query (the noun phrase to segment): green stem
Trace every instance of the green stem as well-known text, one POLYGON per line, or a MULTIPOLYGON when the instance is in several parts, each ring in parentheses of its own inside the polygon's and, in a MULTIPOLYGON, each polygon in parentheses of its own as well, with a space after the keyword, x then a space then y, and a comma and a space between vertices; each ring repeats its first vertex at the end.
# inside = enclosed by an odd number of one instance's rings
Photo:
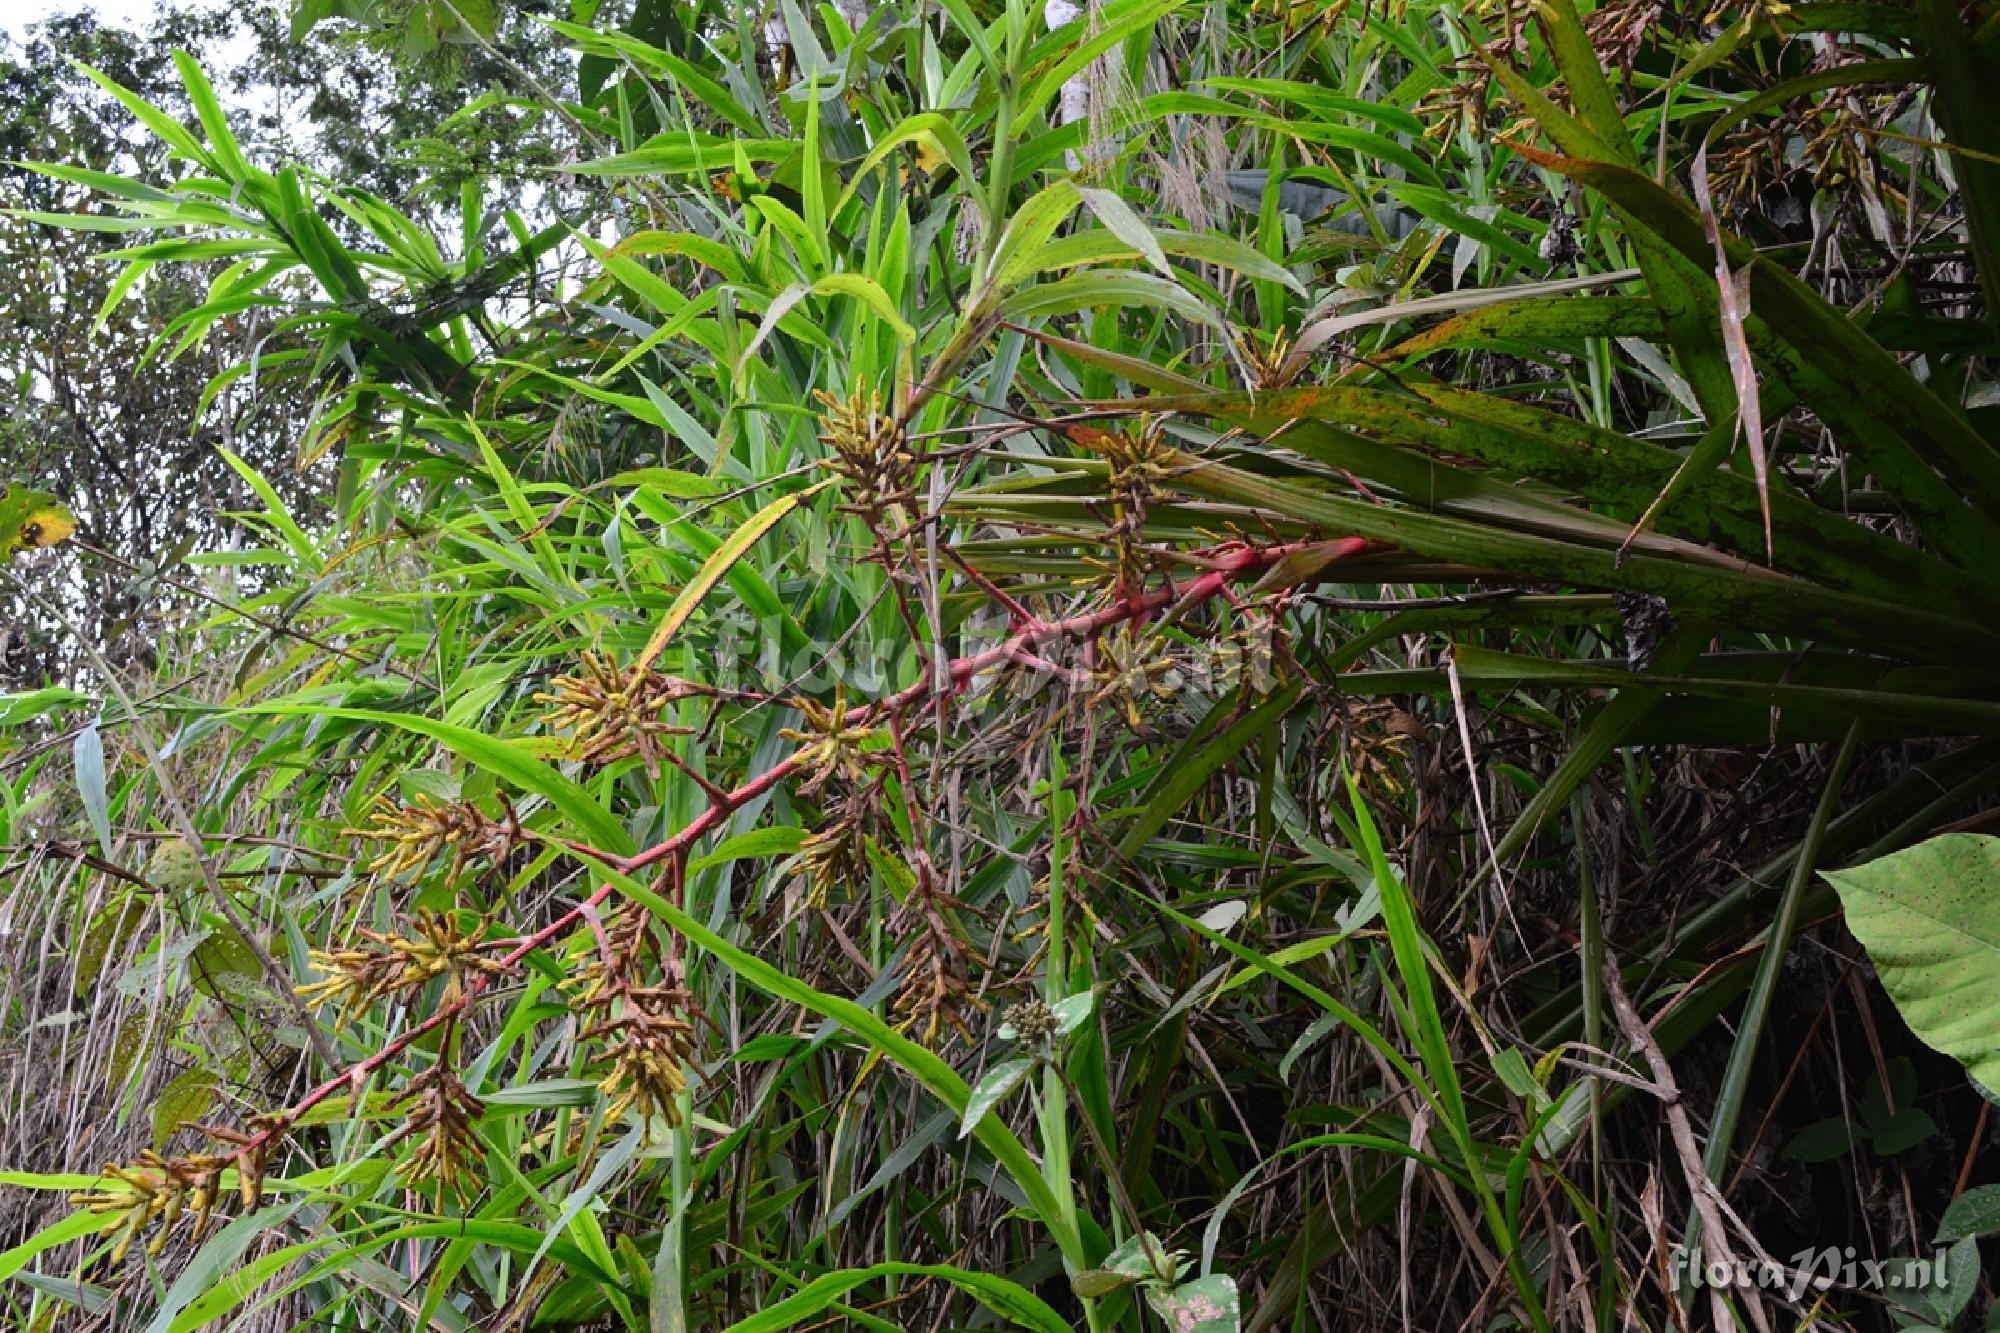
MULTIPOLYGON (((1719 1091, 1702 1163, 1710 1180, 1720 1185, 1729 1161, 1748 1081, 1797 921, 1801 903, 1819 863, 1819 851, 1858 747, 1861 722, 1856 718, 1842 742, 1768 931, 1719 1091)), ((1691 1247, 1700 1232, 1699 1217, 1691 1213, 1684 1231, 1691 1247)), ((1684 1299, 1692 1290, 1691 1280, 1683 1290, 1684 1299)))
MULTIPOLYGON (((1120 1210, 1130 1222, 1133 1235, 1144 1235, 1143 1217, 1125 1184, 1120 1166, 1092 1119, 1086 1114, 1082 1119, 1086 1133, 1105 1171, 1111 1190, 1120 1210)), ((1051 1058, 1047 1067, 1054 1072, 1061 1086, 1073 1098, 1081 1100, 1057 1056, 1051 1058)), ((1156 1274, 1163 1281, 1169 1280, 1172 1275, 1159 1272, 1156 1267, 1156 1274)), ((1149 1263, 1156 1260, 1149 1247, 1142 1247, 1147 1249, 1149 1263)))
MULTIPOLYGON (((1583 796, 1580 792, 1571 799, 1572 836, 1577 851, 1579 887, 1579 930, 1582 960, 1581 995, 1584 1041, 1595 1052, 1604 1051, 1604 983, 1605 943, 1603 923, 1585 832, 1583 796)), ((1590 1200, 1600 1216, 1592 1225, 1593 1235, 1601 1235, 1603 1200, 1602 1118, 1605 1108, 1603 1081, 1592 1077, 1587 1084, 1590 1124, 1591 1181, 1590 1200)), ((1609 1327, 1617 1293, 1617 1281, 1608 1279, 1602 1284, 1598 1312, 1601 1325, 1609 1327)))
MULTIPOLYGON (((1045 1002, 1052 1005, 1067 997, 1065 915, 1067 846, 1064 834, 1072 803, 1063 785, 1065 774, 1059 750, 1052 758, 1049 804, 1051 833, 1046 929, 1047 951, 1043 990, 1045 1002)), ((1059 1048, 1043 1070, 1039 1123, 1045 1180, 1063 1208, 1069 1225, 1075 1226, 1075 1200, 1068 1126, 1069 1104, 1059 1048)))
POLYGON ((1011 2, 1007 8, 1006 52, 1003 67, 998 74, 998 91, 985 204, 986 214, 978 269, 983 273, 992 260, 1007 211, 1006 205, 1011 189, 1011 175, 1014 146, 1011 128, 1017 112, 1021 54, 1027 47, 1025 28, 1027 20, 1024 6, 1011 2))

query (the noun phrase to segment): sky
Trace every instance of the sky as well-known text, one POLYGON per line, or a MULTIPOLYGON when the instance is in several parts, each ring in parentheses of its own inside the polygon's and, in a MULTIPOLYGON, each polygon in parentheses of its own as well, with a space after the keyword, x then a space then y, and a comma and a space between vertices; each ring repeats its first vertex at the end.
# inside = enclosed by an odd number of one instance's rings
POLYGON ((0 0, 0 28, 18 39, 29 25, 36 23, 55 13, 85 8, 93 8, 104 21, 124 27, 136 28, 144 25, 154 12, 156 0, 0 0))
MULTIPOLYGON (((103 24, 142 33, 148 30, 156 16, 159 0, 0 0, 0 33, 17 41, 22 40, 27 29, 53 16, 88 9, 94 11, 103 24)), ((236 47, 223 46, 221 55, 225 60, 236 50, 246 53, 250 47, 249 37, 239 35, 236 47)), ((208 0, 207 5, 195 6, 181 0, 180 8, 208 8, 230 0, 208 0)), ((240 107, 242 101, 225 91, 220 93, 224 101, 240 107)))

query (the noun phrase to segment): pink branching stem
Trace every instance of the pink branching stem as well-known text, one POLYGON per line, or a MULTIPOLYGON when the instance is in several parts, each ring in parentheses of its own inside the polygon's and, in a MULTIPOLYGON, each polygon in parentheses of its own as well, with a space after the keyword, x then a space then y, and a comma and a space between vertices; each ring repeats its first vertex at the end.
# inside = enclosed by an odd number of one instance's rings
POLYGON ((950 560, 990 597, 1008 610, 1012 616, 1017 629, 1042 628, 1041 623, 1037 617, 1007 592, 970 564, 948 544, 942 544, 941 549, 950 560))
MULTIPOLYGON (((1177 613, 1225 593, 1231 583, 1266 571, 1304 543, 1263 546, 1231 545, 1206 553, 1207 570, 1187 584, 1166 583, 1152 591, 1127 595, 1097 610, 1058 621, 1025 623, 999 645, 953 661, 948 668, 949 693, 959 693, 980 673, 1032 656, 1039 646, 1089 638, 1112 626, 1141 619, 1171 606, 1177 613)), ((312 1089, 245 1141, 238 1154, 247 1162, 284 1134, 310 1109, 345 1090, 356 1095, 374 1073, 423 1036, 456 1019, 490 988, 498 972, 483 972, 469 980, 456 997, 364 1059, 312 1089)), ((737 811, 799 773, 799 760, 793 756, 733 789, 713 793, 710 806, 670 838, 626 858, 568 842, 569 849, 627 874, 666 862, 680 864, 693 846, 737 811)), ((608 882, 544 926, 515 940, 497 964, 510 973, 526 956, 575 926, 611 896, 617 886, 608 882)), ((928 672, 920 682, 851 713, 854 724, 900 720, 910 707, 931 702, 938 692, 928 672)), ((1382 544, 1351 536, 1331 544, 1335 560, 1381 551, 1382 544)))

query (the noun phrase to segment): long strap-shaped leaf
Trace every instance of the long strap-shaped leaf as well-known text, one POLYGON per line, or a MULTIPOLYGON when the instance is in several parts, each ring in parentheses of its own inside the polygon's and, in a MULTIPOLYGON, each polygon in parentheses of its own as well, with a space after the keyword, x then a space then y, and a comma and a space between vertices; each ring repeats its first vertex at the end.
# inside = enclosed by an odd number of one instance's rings
POLYGON ((650 666, 713 587, 755 542, 802 501, 830 483, 823 481, 801 491, 781 497, 767 505, 727 539, 703 564, 669 609, 634 666, 637 671, 650 666))
MULTIPOLYGON (((1846 386, 1853 411, 1870 416, 1913 448, 1920 463, 1934 467, 1969 501, 1981 519, 1978 548, 1969 547, 1967 530, 1929 533, 1942 547, 1950 540, 1957 555, 1977 567, 2000 558, 2000 532, 1992 521, 2000 515, 2000 454, 1965 419, 1862 330, 1792 274, 1739 238, 1724 233, 1720 239, 1731 263, 1751 273, 1749 330, 1755 347, 1757 326, 1776 336, 1828 384, 1846 386)), ((1537 163, 1599 191, 1690 262, 1706 262, 1714 254, 1694 208, 1639 172, 1601 162, 1545 153, 1523 146, 1521 151, 1537 163)), ((1915 470, 1908 465, 1880 468, 1885 485, 1908 484, 1915 470)), ((1815 396, 1797 383, 1792 386, 1811 402, 1815 396)))
MULTIPOLYGON (((1639 515, 1675 475, 1680 458, 1671 450, 1528 404, 1441 386, 1423 385, 1414 396, 1355 386, 1331 385, 1276 393, 1187 396, 1148 399, 1148 407, 1201 413, 1265 435, 1274 442, 1403 491, 1418 504, 1476 492, 1519 505, 1534 498, 1488 473, 1462 473, 1437 454, 1454 455, 1583 495, 1628 519, 1639 515), (1300 428, 1301 422, 1326 422, 1399 448, 1370 447, 1350 436, 1300 428)), ((1943 610, 1991 595, 1990 586, 1962 570, 1781 489, 1772 495, 1781 537, 1780 565, 1827 584, 1895 601, 1923 588, 1930 604, 1943 610)), ((1686 502, 1661 518, 1660 528, 1757 558, 1765 552, 1758 495, 1751 481, 1733 472, 1710 472, 1692 478, 1686 502)), ((1542 508, 1596 517, 1549 501, 1542 508)))
MULTIPOLYGON (((1735 412, 1734 391, 1722 343, 1716 291, 1705 267, 1679 254, 1643 226, 1635 226, 1615 200, 1612 205, 1626 223, 1625 232, 1644 275, 1647 292, 1659 310, 1664 330, 1704 411, 1711 421, 1727 419, 1735 412)), ((1573 87, 1592 90, 1581 98, 1590 124, 1554 104, 1533 82, 1492 55, 1482 43, 1473 47, 1514 99, 1524 107, 1537 127, 1568 155, 1603 162, 1633 163, 1631 144, 1586 37, 1579 42, 1579 26, 1572 6, 1565 4, 1551 14, 1556 30, 1555 53, 1573 87)))
POLYGON ((949 1266, 890 1262, 863 1268, 843 1269, 818 1277, 797 1292, 728 1327, 725 1333, 772 1333, 794 1327, 832 1307, 847 1291, 886 1276, 910 1276, 942 1280, 973 1294, 985 1305, 1018 1325, 1045 1333, 1066 1333, 1072 1327, 1034 1293, 1005 1278, 949 1266))
POLYGON ((1435 514, 1396 508, 1317 492, 1183 454, 1174 460, 1179 488, 1260 506, 1321 528, 1381 541, 1416 554, 1535 577, 1605 588, 1628 588, 1664 597, 1684 618, 1746 623, 1874 650, 1887 643, 1923 660, 1963 664, 2000 647, 2000 637, 1970 620, 1833 590, 1745 565, 1732 569, 1709 563, 1636 555, 1619 562, 1615 552, 1539 536, 1498 530, 1435 514))

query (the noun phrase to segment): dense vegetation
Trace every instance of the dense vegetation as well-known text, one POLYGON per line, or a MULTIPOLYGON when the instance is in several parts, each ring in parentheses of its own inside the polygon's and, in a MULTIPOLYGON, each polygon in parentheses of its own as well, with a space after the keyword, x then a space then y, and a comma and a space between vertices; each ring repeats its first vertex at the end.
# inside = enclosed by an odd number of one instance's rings
POLYGON ((2000 1231, 2000 933, 2000 626, 1999 13, 1990 3, 1340 0, 843 0, 822 4, 298 0, 135 37, 71 22, 0 73, 17 93, 0 246, 23 272, 0 326, 13 397, 0 439, 0 1307, 20 1329, 1538 1328, 2000 1327, 1980 1239, 2000 1231), (1805 1255, 1851 1266, 1731 1290, 1691 1278, 1805 1255))

